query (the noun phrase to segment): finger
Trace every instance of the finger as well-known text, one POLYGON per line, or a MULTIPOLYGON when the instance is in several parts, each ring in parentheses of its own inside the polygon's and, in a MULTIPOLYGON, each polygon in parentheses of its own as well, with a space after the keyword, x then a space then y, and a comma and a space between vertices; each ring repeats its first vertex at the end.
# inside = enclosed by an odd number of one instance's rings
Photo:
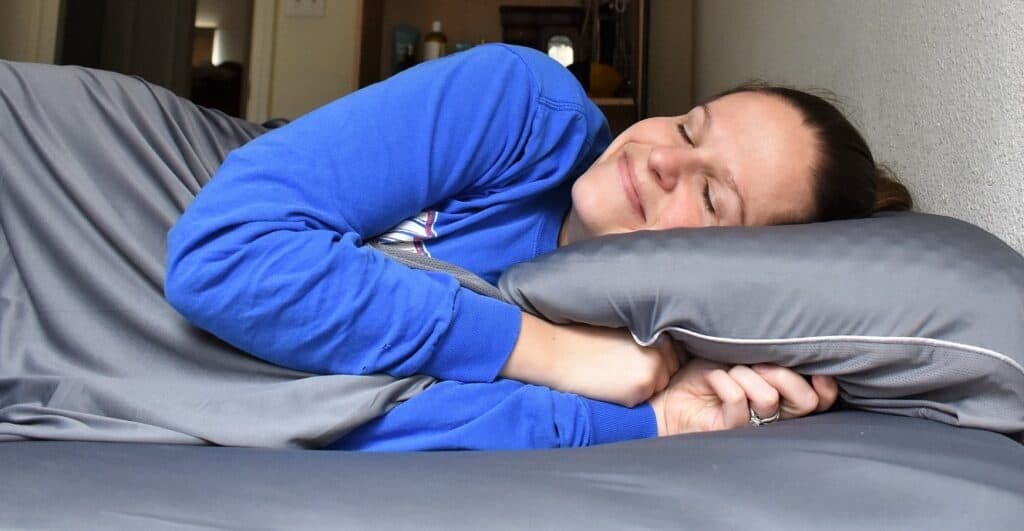
POLYGON ((721 403, 721 408, 723 423, 722 429, 737 428, 749 423, 749 408, 745 393, 739 384, 723 370, 716 369, 705 373, 705 380, 714 392, 721 403))
POLYGON ((674 341, 673 342, 677 356, 677 359, 681 368, 694 359, 686 349, 685 345, 682 342, 674 341))
POLYGON ((742 388, 745 393, 751 409, 759 416, 763 418, 771 417, 780 411, 780 394, 776 389, 757 373, 749 367, 744 365, 736 365, 729 370, 729 374, 742 388))
POLYGON ((655 386, 653 394, 661 391, 668 387, 672 374, 666 370, 658 370, 656 374, 655 386))
POLYGON ((680 369, 680 354, 678 344, 667 335, 662 335, 657 344, 657 349, 663 360, 664 364, 670 375, 674 374, 680 369))
POLYGON ((769 384, 776 389, 782 398, 781 405, 782 418, 791 418, 803 416, 816 410, 819 403, 819 398, 817 393, 808 381, 801 375, 790 369, 771 364, 759 364, 752 368, 758 374, 769 384))
POLYGON ((821 412, 828 410, 833 406, 838 397, 839 388, 836 379, 830 376, 814 375, 811 379, 811 383, 819 398, 819 402, 816 411, 821 412))
POLYGON ((679 344, 670 340, 669 345, 665 352, 666 360, 666 364, 669 368, 669 374, 675 374, 679 369, 680 364, 679 361, 679 344))
POLYGON ((728 370, 729 366, 721 363, 715 362, 702 358, 693 358, 685 364, 694 370, 699 371, 703 371, 705 372, 720 369, 724 371, 728 370))
POLYGON ((669 339, 669 348, 667 353, 668 359, 667 361, 671 374, 673 374, 678 371, 681 366, 681 357, 682 355, 680 345, 676 342, 669 339))

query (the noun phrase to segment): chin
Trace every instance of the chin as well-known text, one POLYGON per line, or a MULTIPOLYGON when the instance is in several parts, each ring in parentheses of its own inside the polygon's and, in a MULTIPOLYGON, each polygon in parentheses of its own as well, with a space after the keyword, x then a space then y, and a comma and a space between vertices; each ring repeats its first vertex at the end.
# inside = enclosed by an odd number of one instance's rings
POLYGON ((568 220, 570 237, 574 241, 578 241, 591 238, 600 231, 595 226, 595 221, 599 222, 593 214, 600 211, 600 205, 595 203, 596 198, 592 195, 581 193, 577 194, 575 186, 572 195, 572 205, 568 220))

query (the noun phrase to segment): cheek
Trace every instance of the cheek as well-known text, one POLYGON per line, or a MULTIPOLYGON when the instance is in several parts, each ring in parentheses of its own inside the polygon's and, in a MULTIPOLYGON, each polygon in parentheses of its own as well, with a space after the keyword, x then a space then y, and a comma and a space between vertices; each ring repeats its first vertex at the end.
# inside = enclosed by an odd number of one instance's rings
POLYGON ((599 164, 603 163, 615 154, 621 150, 624 145, 630 142, 633 135, 633 130, 636 126, 635 124, 627 129, 613 140, 597 160, 595 164, 599 164))
POLYGON ((682 195, 666 203, 659 213, 654 229, 663 230, 678 228, 696 228, 711 225, 709 218, 694 198, 682 195))
POLYGON ((599 180, 593 172, 593 168, 575 181, 572 188, 571 195, 572 205, 583 222, 587 225, 591 224, 594 218, 598 216, 606 208, 602 204, 602 194, 599 180))
POLYGON ((618 187, 618 177, 614 167, 610 168, 608 164, 597 164, 589 170, 575 182, 572 188, 572 205, 579 219, 592 235, 600 235, 623 231, 616 228, 622 224, 623 210, 629 206, 621 204, 626 200, 618 187))

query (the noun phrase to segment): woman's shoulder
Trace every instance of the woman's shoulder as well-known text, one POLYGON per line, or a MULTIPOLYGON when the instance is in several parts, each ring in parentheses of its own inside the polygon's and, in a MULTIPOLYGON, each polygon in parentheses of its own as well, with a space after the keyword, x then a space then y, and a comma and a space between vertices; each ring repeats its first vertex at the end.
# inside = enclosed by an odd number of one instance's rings
POLYGON ((549 64, 561 65, 555 60, 535 49, 523 46, 504 43, 488 43, 475 46, 464 52, 459 52, 472 56, 485 57, 493 61, 518 61, 523 63, 531 69, 544 68, 549 64))
POLYGON ((532 83, 539 96, 553 103, 582 107, 589 101, 583 88, 573 74, 564 66, 540 51, 527 47, 502 43, 491 43, 477 46, 463 53, 475 54, 482 64, 489 64, 497 70, 500 65, 505 64, 512 67, 514 63, 522 64, 522 68, 515 68, 525 79, 532 83))

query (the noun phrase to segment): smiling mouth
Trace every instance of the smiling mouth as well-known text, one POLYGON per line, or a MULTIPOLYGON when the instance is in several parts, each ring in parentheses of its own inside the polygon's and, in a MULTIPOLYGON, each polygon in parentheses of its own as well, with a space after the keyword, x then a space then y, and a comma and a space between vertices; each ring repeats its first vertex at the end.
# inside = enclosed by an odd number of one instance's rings
POLYGON ((636 180, 631 168, 629 161, 628 154, 624 152, 618 161, 618 166, 620 178, 623 187, 627 198, 641 219, 646 222, 646 216, 641 204, 636 186, 636 180))

